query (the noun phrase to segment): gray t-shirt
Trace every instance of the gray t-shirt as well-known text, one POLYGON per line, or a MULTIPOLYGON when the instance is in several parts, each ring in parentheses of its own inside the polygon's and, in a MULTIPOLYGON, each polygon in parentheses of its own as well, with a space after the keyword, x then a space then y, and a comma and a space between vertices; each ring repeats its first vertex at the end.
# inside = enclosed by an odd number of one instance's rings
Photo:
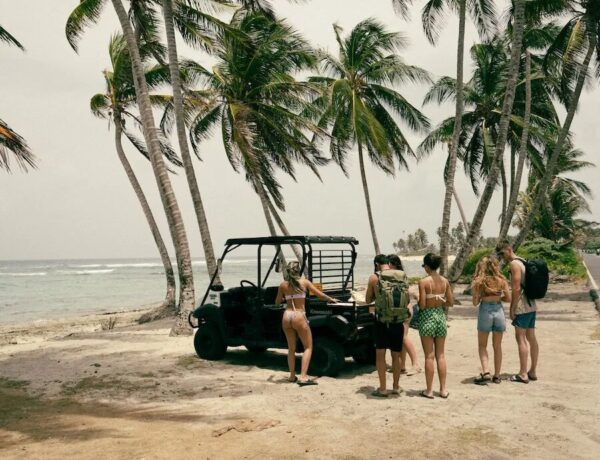
POLYGON ((516 264, 520 269, 522 274, 521 281, 521 295, 517 306, 515 312, 516 315, 523 314, 533 312, 537 310, 536 302, 535 299, 529 300, 526 296, 524 289, 526 282, 526 271, 524 263, 520 259, 516 259, 511 262, 511 264, 516 264))

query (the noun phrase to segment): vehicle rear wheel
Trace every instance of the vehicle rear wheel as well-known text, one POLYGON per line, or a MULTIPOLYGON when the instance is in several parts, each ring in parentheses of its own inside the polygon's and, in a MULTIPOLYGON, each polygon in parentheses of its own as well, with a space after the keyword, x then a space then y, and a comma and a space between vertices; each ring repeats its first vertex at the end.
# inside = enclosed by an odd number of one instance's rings
POLYGON ((357 364, 374 365, 376 358, 376 352, 374 347, 372 343, 366 343, 368 344, 363 344, 357 347, 353 350, 351 355, 353 359, 357 364))
POLYGON ((313 352, 310 365, 310 373, 321 376, 336 376, 342 368, 344 361, 344 351, 342 346, 339 342, 327 337, 317 337, 314 341, 313 352))
POLYGON ((267 349, 267 347, 255 346, 245 345, 245 348, 251 353, 257 354, 264 353, 267 349))
POLYGON ((219 360, 223 358, 227 348, 218 325, 212 322, 208 322, 200 325, 194 337, 194 346, 196 352, 200 358, 210 360, 219 360))

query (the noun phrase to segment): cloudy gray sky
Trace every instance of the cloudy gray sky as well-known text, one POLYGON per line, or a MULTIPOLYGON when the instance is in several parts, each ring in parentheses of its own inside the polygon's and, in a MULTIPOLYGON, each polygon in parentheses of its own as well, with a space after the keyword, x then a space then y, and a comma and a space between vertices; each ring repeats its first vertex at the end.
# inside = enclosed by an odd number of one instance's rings
MULTIPOLYGON (((25 55, 15 48, 0 46, 0 116, 14 129, 24 136, 39 159, 39 169, 28 174, 0 172, 0 259, 94 258, 109 257, 155 257, 156 250, 141 211, 114 151, 112 135, 106 123, 93 117, 89 110, 89 97, 104 89, 101 71, 108 67, 107 47, 110 35, 118 30, 118 23, 109 1, 100 23, 83 35, 79 56, 71 50, 64 36, 64 22, 78 0, 28 1, 0 0, 0 23, 27 47, 25 55)), ((438 47, 431 47, 423 36, 418 13, 423 1, 416 0, 411 23, 394 16, 390 0, 320 0, 298 5, 276 0, 275 4, 280 15, 289 19, 314 45, 334 51, 336 47, 331 25, 335 22, 348 30, 361 20, 371 16, 406 34, 412 43, 403 56, 408 63, 424 67, 436 76, 455 75, 456 20, 448 19, 438 47)), ((301 234, 342 234, 356 236, 361 242, 361 253, 373 253, 356 157, 352 159, 349 179, 334 165, 324 168, 322 183, 308 171, 298 171, 298 182, 282 177, 287 208, 284 218, 291 232, 301 234)), ((392 242, 422 226, 432 239, 440 223, 443 197, 442 173, 445 154, 441 151, 391 178, 371 167, 367 170, 380 242, 385 251, 392 249, 392 242)), ((243 176, 235 173, 227 162, 219 138, 204 144, 202 161, 195 164, 217 252, 228 237, 263 235, 268 232, 258 201, 243 176)), ((600 138, 597 121, 598 89, 594 85, 584 94, 573 129, 577 146, 585 151, 589 161, 597 161, 600 138)), ((172 178, 184 215, 194 258, 203 258, 202 249, 184 176, 183 172, 172 178)), ((167 237, 163 215, 149 164, 129 149, 130 157, 167 237)), ((469 215, 473 214, 477 202, 462 171, 457 177, 457 187, 469 215)), ((484 225, 484 233, 496 235, 500 198, 497 194, 484 225)), ((425 87, 406 86, 400 90, 411 102, 420 106, 425 87)), ((591 185, 596 197, 600 194, 597 170, 591 169, 576 176, 591 185)), ((435 123, 453 112, 453 106, 424 108, 435 123)), ((590 218, 600 221, 600 201, 594 199, 590 218)), ((185 57, 204 59, 199 52, 184 50, 185 57)), ((467 47, 477 40, 472 30, 468 30, 467 47)), ((410 141, 415 148, 422 138, 411 134, 410 141)), ((458 221, 457 209, 453 209, 453 223, 458 221)), ((507 3, 499 1, 500 9, 507 3)))

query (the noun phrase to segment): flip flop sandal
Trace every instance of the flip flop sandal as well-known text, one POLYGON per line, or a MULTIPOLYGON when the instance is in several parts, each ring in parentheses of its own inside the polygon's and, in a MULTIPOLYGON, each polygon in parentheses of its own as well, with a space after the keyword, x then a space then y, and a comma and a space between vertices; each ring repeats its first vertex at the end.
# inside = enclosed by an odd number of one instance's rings
POLYGON ((289 379, 288 377, 288 382, 291 383, 297 383, 298 381, 298 377, 297 376, 293 378, 295 379, 289 379))
POLYGON ((474 379, 474 383, 478 385, 487 385, 487 383, 492 381, 492 378, 490 372, 485 372, 487 373, 481 373, 480 376, 474 379))
POLYGON ((449 392, 446 392, 445 396, 444 394, 443 396, 440 392, 440 397, 444 399, 448 399, 448 398, 450 394, 449 392))
POLYGON ((502 380, 501 379, 499 376, 493 376, 492 381, 492 382, 496 384, 500 384, 502 380))
POLYGON ((378 388, 377 390, 374 390, 371 394, 371 396, 379 398, 387 398, 389 395, 386 393, 381 392, 378 388))
POLYGON ((527 374, 530 381, 537 381, 538 379, 535 375, 535 377, 533 376, 528 372, 527 374))
POLYGON ((314 385, 318 385, 318 383, 311 379, 309 379, 305 381, 300 381, 299 379, 296 383, 301 387, 314 385))
POLYGON ((404 368, 405 369, 401 369, 400 372, 401 375, 406 374, 408 374, 406 369, 404 368))
POLYGON ((391 393, 394 395, 399 395, 405 391, 401 388, 397 388, 399 389, 393 389, 391 393))
POLYGON ((520 375, 516 374, 510 377, 510 381, 513 382, 527 384, 529 383, 529 380, 526 380, 522 379, 520 375))
POLYGON ((417 368, 415 369, 411 369, 408 371, 406 373, 407 376, 412 376, 418 374, 422 372, 422 370, 421 368, 417 368))
POLYGON ((420 396, 428 399, 434 399, 434 396, 432 395, 427 395, 425 391, 426 390, 424 390, 419 393, 420 396))

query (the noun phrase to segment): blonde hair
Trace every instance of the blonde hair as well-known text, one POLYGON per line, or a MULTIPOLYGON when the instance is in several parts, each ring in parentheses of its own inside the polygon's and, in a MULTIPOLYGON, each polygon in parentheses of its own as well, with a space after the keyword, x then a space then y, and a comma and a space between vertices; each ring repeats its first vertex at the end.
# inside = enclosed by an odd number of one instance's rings
POLYGON ((284 278, 289 284, 291 288, 295 291, 304 291, 300 283, 301 274, 300 265, 298 261, 287 262, 284 272, 284 278))
POLYGON ((498 292, 502 290, 506 282, 506 277, 501 272, 498 261, 495 257, 485 256, 478 262, 472 284, 474 289, 482 289, 486 292, 498 292))

